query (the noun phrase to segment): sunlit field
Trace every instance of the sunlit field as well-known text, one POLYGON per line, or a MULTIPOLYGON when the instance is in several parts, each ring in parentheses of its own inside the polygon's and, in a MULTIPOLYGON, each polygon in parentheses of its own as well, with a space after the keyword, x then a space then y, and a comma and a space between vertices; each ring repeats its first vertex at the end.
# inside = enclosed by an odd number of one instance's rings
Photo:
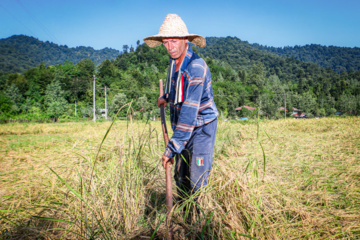
MULTIPOLYGON (((165 174, 160 161, 164 146, 160 121, 129 121, 103 122, 84 122, 41 124, 35 123, 16 123, 0 125, 0 239, 162 239, 166 238, 165 174)), ((219 121, 214 157, 214 164, 209 186, 198 194, 200 214, 194 214, 195 202, 191 199, 179 206, 175 201, 172 213, 173 239, 360 239, 360 116, 347 118, 293 119, 267 121, 254 119, 247 121, 219 121)), ((175 183, 173 189, 176 194, 175 183)))

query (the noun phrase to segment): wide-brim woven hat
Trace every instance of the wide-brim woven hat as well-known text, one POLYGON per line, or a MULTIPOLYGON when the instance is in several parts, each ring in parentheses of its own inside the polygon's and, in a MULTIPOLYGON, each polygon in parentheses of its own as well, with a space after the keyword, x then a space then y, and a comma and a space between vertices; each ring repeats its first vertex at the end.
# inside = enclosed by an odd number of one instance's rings
POLYGON ((144 42, 151 48, 159 46, 162 44, 162 38, 179 37, 188 37, 188 40, 192 43, 202 48, 206 47, 206 39, 203 37, 199 35, 195 34, 189 34, 188 30, 184 22, 178 15, 174 14, 168 14, 165 19, 159 30, 159 33, 155 35, 144 38, 144 42))

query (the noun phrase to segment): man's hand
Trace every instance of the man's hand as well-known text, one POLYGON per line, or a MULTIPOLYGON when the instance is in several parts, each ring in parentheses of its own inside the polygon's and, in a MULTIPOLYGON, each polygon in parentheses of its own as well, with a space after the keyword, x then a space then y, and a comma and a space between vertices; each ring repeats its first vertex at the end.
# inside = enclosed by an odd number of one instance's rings
POLYGON ((166 167, 166 163, 170 161, 170 164, 174 164, 174 161, 172 157, 171 159, 164 155, 162 157, 162 164, 165 169, 166 167))
POLYGON ((167 102, 164 98, 160 97, 158 99, 157 106, 160 107, 163 103, 164 108, 165 106, 166 108, 167 102))

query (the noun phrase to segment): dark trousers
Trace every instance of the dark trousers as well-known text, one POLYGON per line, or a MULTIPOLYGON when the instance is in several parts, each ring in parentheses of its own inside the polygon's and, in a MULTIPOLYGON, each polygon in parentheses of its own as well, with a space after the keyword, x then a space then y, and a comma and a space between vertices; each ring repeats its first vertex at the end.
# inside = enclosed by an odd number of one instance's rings
POLYGON ((212 167, 213 157, 213 152, 217 127, 217 118, 213 121, 200 127, 195 128, 192 135, 181 154, 176 154, 175 174, 174 176, 178 190, 177 190, 180 200, 192 194, 197 191, 202 187, 207 185, 210 171, 212 167))

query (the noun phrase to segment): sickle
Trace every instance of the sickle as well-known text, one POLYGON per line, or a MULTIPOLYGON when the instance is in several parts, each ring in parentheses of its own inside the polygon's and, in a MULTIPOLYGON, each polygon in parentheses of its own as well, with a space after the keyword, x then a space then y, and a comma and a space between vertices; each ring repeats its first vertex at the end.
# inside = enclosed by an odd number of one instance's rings
MULTIPOLYGON (((166 215, 167 220, 166 221, 168 225, 168 232, 167 239, 172 239, 172 233, 171 226, 170 213, 172 209, 173 205, 172 192, 172 188, 171 167, 170 162, 169 160, 166 164, 165 170, 166 176, 166 196, 167 216, 166 215)), ((165 115, 165 109, 163 105, 161 105, 160 108, 161 121, 163 134, 165 145, 166 146, 168 145, 169 139, 167 131, 165 115)), ((161 78, 159 81, 159 88, 160 92, 159 97, 163 96, 163 83, 161 78)))

